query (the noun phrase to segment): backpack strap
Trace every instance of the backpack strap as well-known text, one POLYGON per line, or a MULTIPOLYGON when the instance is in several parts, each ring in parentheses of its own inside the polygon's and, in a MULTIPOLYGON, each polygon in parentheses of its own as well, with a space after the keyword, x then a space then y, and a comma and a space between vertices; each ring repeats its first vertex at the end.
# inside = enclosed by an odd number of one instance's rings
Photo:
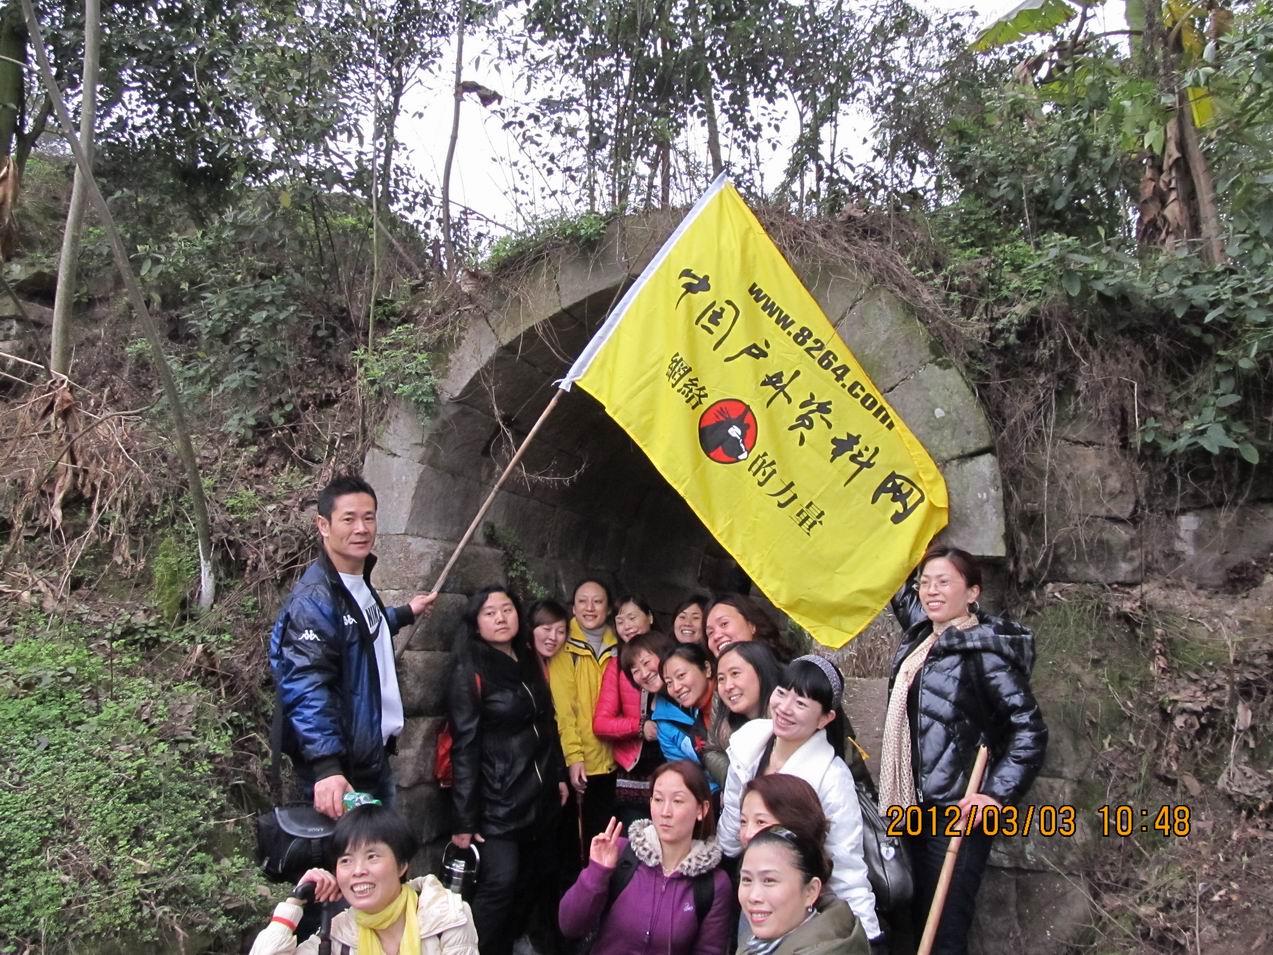
POLYGON ((598 923, 603 922, 605 917, 621 893, 633 879, 639 862, 632 847, 630 841, 620 856, 616 869, 610 880, 607 900, 598 923))
MULTIPOLYGON (((610 882, 607 900, 598 923, 601 924, 621 893, 633 879, 639 863, 630 841, 622 853, 610 882)), ((691 879, 694 908, 699 930, 715 901, 715 869, 706 872, 695 876, 691 879)))
POLYGON ((707 915, 714 903, 715 895, 715 869, 694 876, 692 880, 692 888, 696 919, 700 930, 707 915))

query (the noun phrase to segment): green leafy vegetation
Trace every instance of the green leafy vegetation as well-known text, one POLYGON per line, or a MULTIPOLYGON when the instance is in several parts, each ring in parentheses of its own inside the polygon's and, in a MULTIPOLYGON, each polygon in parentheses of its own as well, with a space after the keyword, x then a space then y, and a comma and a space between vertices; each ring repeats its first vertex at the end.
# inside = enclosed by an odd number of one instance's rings
POLYGON ((224 786, 215 767, 229 756, 231 735, 223 714, 202 687, 140 665, 142 657, 162 653, 172 640, 166 629, 127 621, 99 629, 30 615, 19 620, 6 636, 0 660, 0 854, 0 948, 4 950, 95 951, 121 940, 133 949, 177 950, 181 935, 207 938, 238 929, 256 884, 224 786))
POLYGON ((198 560, 197 551, 191 542, 171 533, 163 537, 151 561, 154 601, 165 621, 176 621, 181 613, 189 587, 198 570, 198 560))
POLYGON ((502 236, 494 242, 482 265, 485 269, 494 270, 520 262, 530 253, 542 254, 550 248, 559 245, 572 245, 587 249, 601 239, 609 222, 609 217, 590 212, 573 216, 560 216, 543 220, 527 230, 514 235, 502 236))
POLYGON ((488 545, 496 548, 503 553, 503 565, 506 583, 521 597, 528 601, 542 600, 554 595, 540 583, 531 570, 524 548, 515 532, 488 522, 483 529, 484 540, 488 545))
MULTIPOLYGON (((1155 479, 1183 473, 1192 491, 1219 473, 1249 479, 1273 452, 1273 4, 1127 3, 1132 35, 1098 36, 1091 4, 1029 0, 977 37, 964 19, 935 17, 908 2, 704 4, 542 0, 511 7, 395 2, 309 6, 254 0, 229 6, 129 3, 112 5, 104 46, 97 166, 191 413, 224 585, 209 617, 181 623, 198 564, 155 385, 156 362, 121 298, 101 222, 84 227, 73 387, 64 395, 5 378, 11 486, 48 470, 23 507, 8 501, 4 589, 50 615, 6 621, 0 680, 0 951, 238 949, 239 920, 256 924, 265 910, 238 842, 261 758, 268 679, 261 638, 284 584, 313 552, 312 491, 333 472, 360 465, 385 399, 433 415, 448 345, 477 313, 482 274, 453 283, 436 261, 449 243, 509 286, 555 249, 596 247, 619 214, 688 203, 724 163, 749 200, 828 238, 850 235, 892 257, 905 253, 933 299, 924 314, 989 408, 1010 498, 1020 461, 1051 437, 1058 398, 1111 406, 1117 437, 1155 479), (443 55, 459 11, 469 30, 461 86, 512 141, 501 161, 519 228, 495 240, 485 211, 455 206, 452 234, 438 238, 442 185, 407 161, 411 85, 451 83, 443 55), (60 485, 67 430, 39 408, 62 408, 74 402, 75 481, 60 485), (491 65, 526 89, 486 90, 491 65), (860 156, 866 116, 877 138, 874 162, 860 156)), ((1251 726, 1268 722, 1261 670, 1234 682, 1226 649, 1165 614, 1138 620, 1089 591, 1047 604, 1039 618, 1039 686, 1060 718, 1090 734, 1128 797, 1175 798, 1150 765, 1163 713, 1202 725, 1181 766, 1202 778, 1256 739, 1235 700, 1252 706, 1251 726), (1168 695, 1158 654, 1183 671, 1168 695)), ((64 155, 30 154, 18 214, 23 272, 51 274, 72 175, 64 155)), ((36 2, 58 75, 76 104, 84 28, 79 6, 36 2)), ((0 134, 20 159, 48 123, 29 72, 0 66, 0 101, 28 105, 0 134)), ((487 525, 510 585, 530 598, 548 595, 514 532, 487 525)), ((1152 905, 1197 903, 1177 863, 1156 863, 1144 897, 1152 905)), ((897 643, 894 631, 841 657, 856 672, 881 672, 897 643)), ((0 34, 30 63, 17 5, 8 3, 0 34)), ((1264 790, 1236 788, 1245 808, 1266 813, 1264 790)), ((784 637, 803 650, 809 636, 793 626, 784 637)), ((1128 936, 1147 921, 1138 913, 1123 918, 1128 936)))
POLYGON ((1071 354, 1126 354, 1135 365, 1139 389, 1130 415, 1141 447, 1187 462, 1201 456, 1254 464, 1273 449, 1267 383, 1273 370, 1273 180, 1273 80, 1273 6, 1264 2, 1236 5, 1237 17, 1220 8, 1166 7, 1153 43, 1137 34, 1127 48, 1085 33, 1086 17, 1064 37, 1058 25, 1074 18, 1063 3, 1026 4, 981 35, 977 48, 992 51, 984 62, 950 58, 925 110, 936 132, 898 142, 886 130, 913 133, 915 127, 885 117, 886 139, 933 179, 931 224, 940 262, 935 274, 975 331, 970 356, 987 378, 1004 379, 1027 367, 1054 368, 1056 340, 1071 354), (1025 38, 1009 52, 997 48, 1025 38))
POLYGON ((437 402, 437 382, 434 374, 432 354, 423 347, 414 325, 400 325, 378 338, 373 348, 361 347, 354 352, 354 357, 368 383, 384 396, 400 398, 408 402, 425 420, 432 415, 437 402))

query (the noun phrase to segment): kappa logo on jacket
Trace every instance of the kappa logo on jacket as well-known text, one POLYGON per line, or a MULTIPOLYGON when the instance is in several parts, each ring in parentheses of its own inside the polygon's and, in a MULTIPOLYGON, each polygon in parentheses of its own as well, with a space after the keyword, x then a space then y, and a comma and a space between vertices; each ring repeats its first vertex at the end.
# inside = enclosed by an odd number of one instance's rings
POLYGON ((311 629, 307 629, 300 634, 297 639, 300 641, 315 642, 319 641, 320 638, 316 632, 311 629))
POLYGON ((345 626, 353 626, 355 623, 355 618, 351 615, 345 614, 343 618, 343 622, 345 626))

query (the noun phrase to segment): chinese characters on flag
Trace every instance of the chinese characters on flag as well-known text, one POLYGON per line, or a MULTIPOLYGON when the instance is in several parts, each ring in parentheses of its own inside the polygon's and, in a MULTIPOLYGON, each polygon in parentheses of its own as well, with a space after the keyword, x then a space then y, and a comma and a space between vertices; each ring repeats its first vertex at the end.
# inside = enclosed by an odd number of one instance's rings
POLYGON ((771 601, 828 646, 839 647, 851 639, 881 610, 947 519, 947 490, 935 463, 886 402, 731 184, 722 177, 695 206, 610 316, 563 380, 563 389, 577 383, 595 397, 636 442, 771 601))

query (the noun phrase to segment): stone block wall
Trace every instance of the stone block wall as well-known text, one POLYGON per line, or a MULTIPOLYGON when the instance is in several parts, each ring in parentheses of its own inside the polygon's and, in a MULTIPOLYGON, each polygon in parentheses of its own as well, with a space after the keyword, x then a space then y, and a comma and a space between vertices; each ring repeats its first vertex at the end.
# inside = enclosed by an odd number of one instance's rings
POLYGON ((1150 574, 1164 575, 1204 587, 1224 587, 1232 575, 1273 555, 1273 469, 1252 483, 1239 503, 1217 499, 1205 480, 1170 491, 1149 488, 1151 477, 1116 424, 1063 399, 1056 417, 1054 436, 1044 449, 1026 459, 1026 478, 1019 493, 1023 524, 1019 531, 1027 557, 1037 558, 1041 576, 1048 581, 1107 584, 1135 584, 1150 574))
MULTIPOLYGON (((379 491, 380 534, 375 582, 388 599, 399 601, 429 588, 508 459, 552 396, 553 387, 613 304, 673 229, 676 216, 657 214, 618 222, 592 251, 567 250, 543 259, 511 285, 494 285, 476 294, 469 323, 446 358, 436 414, 424 423, 405 405, 391 408, 364 463, 364 475, 379 491)), ((497 495, 486 521, 515 543, 533 579, 560 600, 580 576, 600 571, 649 597, 657 612, 668 613, 687 593, 747 591, 748 580, 623 432, 589 396, 577 391, 564 395, 514 474, 497 495)), ((946 538, 986 557, 1000 558, 1007 554, 1002 489, 989 426, 972 390, 923 326, 894 295, 867 282, 847 262, 809 261, 795 264, 840 334, 895 410, 933 455, 946 478, 952 504, 946 538)), ((507 554, 478 531, 442 588, 443 595, 431 620, 400 636, 404 651, 399 669, 408 719, 396 764, 403 806, 422 823, 431 865, 450 826, 446 802, 431 776, 434 742, 442 719, 449 654, 466 594, 487 583, 505 580, 507 554)))

